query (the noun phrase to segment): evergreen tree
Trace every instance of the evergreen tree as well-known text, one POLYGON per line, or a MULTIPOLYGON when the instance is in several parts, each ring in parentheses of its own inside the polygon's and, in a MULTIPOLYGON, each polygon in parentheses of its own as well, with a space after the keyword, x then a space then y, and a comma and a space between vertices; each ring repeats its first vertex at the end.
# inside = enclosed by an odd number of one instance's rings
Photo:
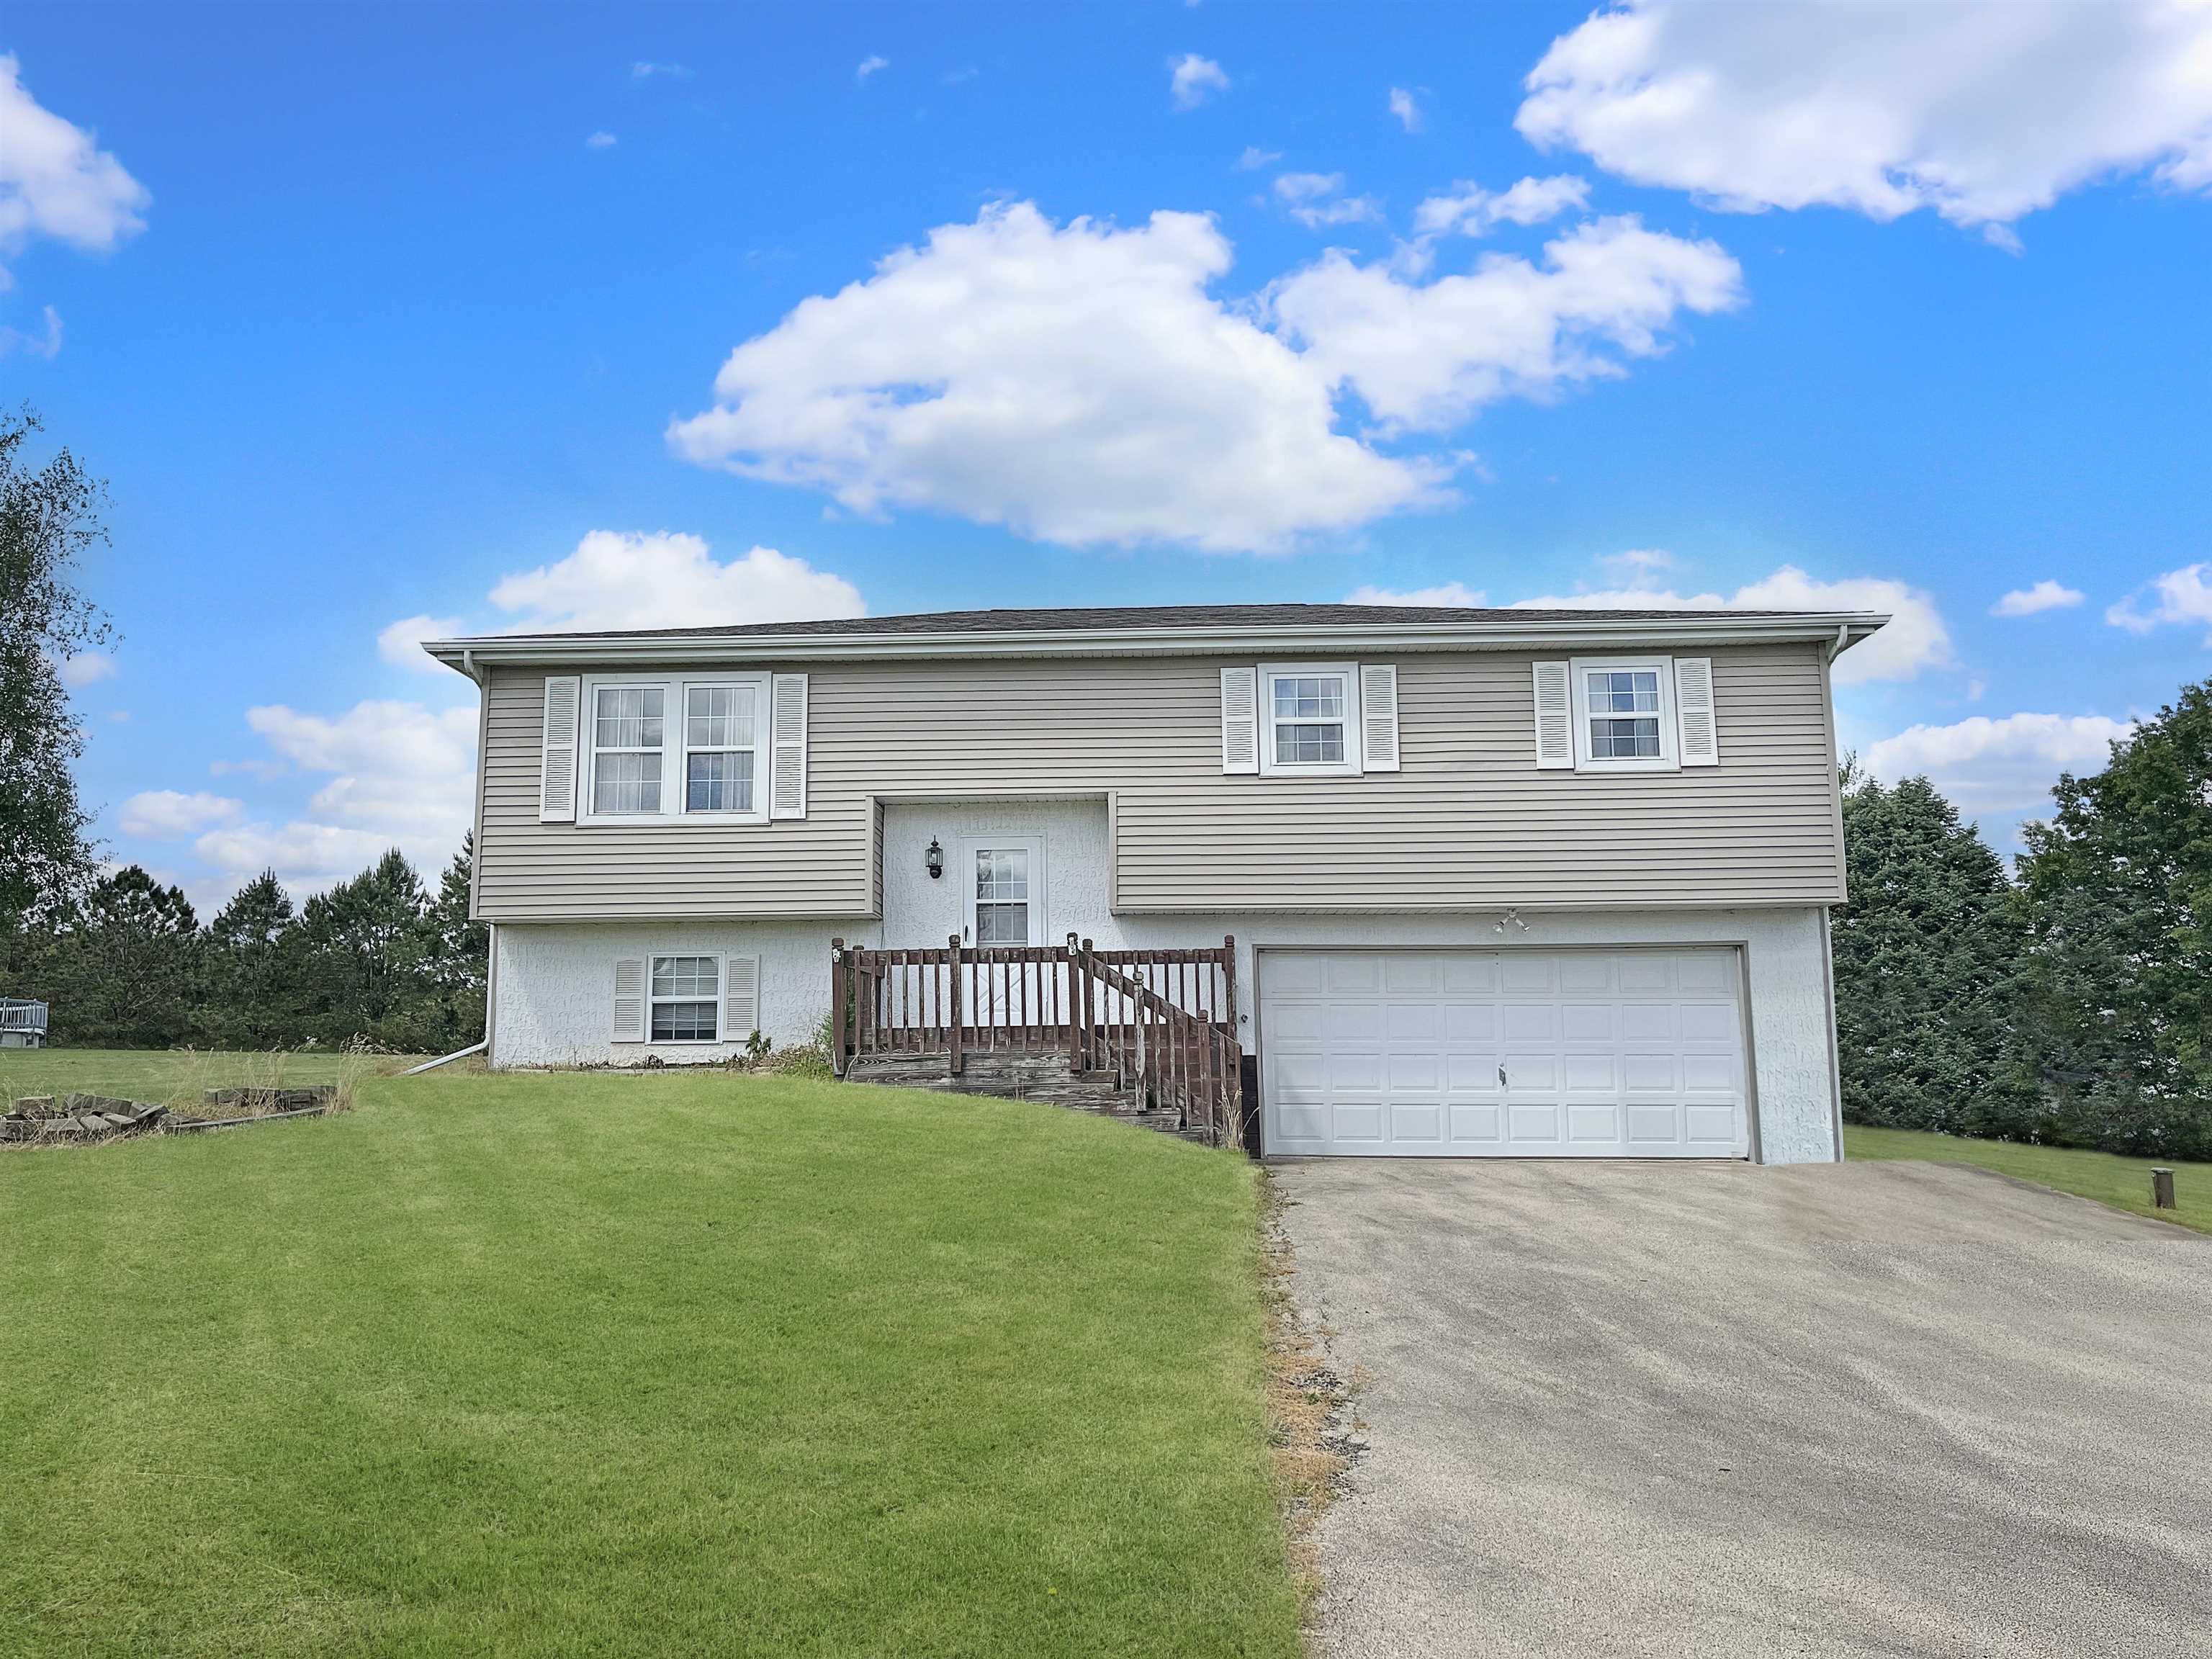
POLYGON ((100 614, 73 586, 77 557, 106 537, 98 518, 104 491, 65 449, 36 471, 22 463, 21 450, 40 423, 27 408, 14 416, 0 416, 0 927, 12 931, 27 912, 58 911, 88 885, 93 865, 70 765, 84 744, 56 664, 106 640, 109 629, 100 614))
POLYGON ((431 958, 425 924, 427 901, 420 878, 400 851, 394 848, 363 873, 307 901, 301 911, 300 931, 311 999, 306 1022, 313 1038, 335 1046, 359 1036, 385 1047, 420 1050, 436 1038, 434 1019, 426 1021, 421 990, 431 958))
POLYGON ((444 871, 437 894, 426 912, 427 950, 438 1000, 438 1015, 443 1034, 436 1044, 440 1052, 450 1052, 483 1036, 489 965, 489 928, 469 919, 472 880, 473 832, 465 832, 462 848, 444 871))
POLYGON ((2212 1158, 2212 681, 2185 689, 2177 702, 2115 746, 2106 770, 2090 778, 2061 777, 2053 820, 2026 828, 2028 852, 2021 862, 2037 1024, 2045 1078, 2067 1138, 2112 1150, 2175 1158, 2212 1158))
POLYGON ((1847 764, 1843 802, 1850 899, 1832 920, 1838 1053, 1844 1114, 1851 1121, 1977 1135, 2033 1137, 2036 1128, 2035 1097, 2014 1033, 2024 939, 2001 860, 1925 778, 1908 779, 1889 789, 1847 764))
POLYGON ((179 887, 161 885, 141 867, 132 864, 97 882, 46 940, 37 994, 51 1004, 52 1034, 55 1042, 158 1048, 179 1042, 191 1034, 194 1007, 201 994, 201 944, 194 910, 179 887))
POLYGON ((265 1048, 292 1045, 302 1038, 302 943, 291 900, 271 869, 240 888, 209 926, 207 939, 207 1000, 196 1024, 202 1041, 223 1048, 265 1048))

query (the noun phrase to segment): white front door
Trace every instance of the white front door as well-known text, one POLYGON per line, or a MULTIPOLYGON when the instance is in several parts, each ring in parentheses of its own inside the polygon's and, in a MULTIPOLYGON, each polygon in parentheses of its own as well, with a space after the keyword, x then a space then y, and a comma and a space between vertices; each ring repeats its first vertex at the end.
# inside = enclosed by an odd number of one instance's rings
POLYGON ((1750 1150, 1737 952, 1723 946, 1650 949, 1262 951, 1259 965, 1264 1150, 1269 1153, 1372 1156, 1745 1157, 1750 1150))
POLYGON ((1042 945, 1044 941, 1044 859, 1042 836, 969 836, 961 842, 961 865, 966 888, 963 941, 976 946, 1042 945))

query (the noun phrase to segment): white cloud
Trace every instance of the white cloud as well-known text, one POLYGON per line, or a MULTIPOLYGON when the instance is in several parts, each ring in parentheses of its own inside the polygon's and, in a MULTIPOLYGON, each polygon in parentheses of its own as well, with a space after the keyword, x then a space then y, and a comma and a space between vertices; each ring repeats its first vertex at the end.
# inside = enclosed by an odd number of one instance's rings
POLYGON ((1457 181, 1449 191, 1425 198, 1415 210, 1414 228, 1417 236, 1431 239, 1448 234, 1481 235, 1501 222, 1526 226, 1547 222, 1587 205, 1589 187, 1587 179, 1571 174, 1542 178, 1525 177, 1502 192, 1492 192, 1470 181, 1457 181))
POLYGON ((615 134, 603 130, 592 131, 585 140, 586 147, 596 149, 614 147, 618 141, 615 134))
POLYGON ((1243 152, 1235 165, 1238 171, 1254 171, 1262 169, 1282 159, 1282 153, 1264 150, 1256 146, 1248 146, 1243 152))
POLYGON ((1442 496, 1442 467, 1387 456, 1335 430, 1330 374, 1238 307, 1220 303, 1206 290, 1230 269, 1231 246, 1208 216, 1164 211, 1128 229, 1082 217, 1059 227, 1026 202, 991 206, 974 223, 941 227, 834 295, 805 300, 775 328, 737 347, 716 376, 714 408, 670 426, 669 441, 686 459, 768 481, 820 489, 854 513, 902 507, 943 512, 1066 544, 1179 543, 1216 552, 1279 550, 1304 533, 1341 530, 1442 496))
MULTIPOLYGON (((757 546, 738 559, 719 562, 702 538, 684 533, 623 533, 595 530, 582 538, 574 552, 550 565, 502 576, 489 595, 495 606, 517 615, 514 626, 530 630, 568 631, 780 622, 863 615, 866 609, 857 588, 843 578, 770 548, 757 546)), ((428 619, 412 618, 386 630, 386 635, 428 619)))
POLYGON ((1343 173, 1287 173, 1278 176, 1272 185, 1275 194, 1296 220, 1311 228, 1344 223, 1375 221, 1381 217, 1379 204, 1369 197, 1344 198, 1340 194, 1344 182, 1343 173))
POLYGON ((284 823, 229 822, 205 831, 193 843, 195 852, 233 886, 270 866, 295 894, 318 890, 358 872, 393 845, 431 876, 457 851, 472 814, 477 712, 472 706, 435 711, 414 702, 369 700, 335 717, 304 714, 283 705, 249 708, 246 721, 279 758, 275 762, 246 762, 222 767, 272 777, 290 769, 327 777, 307 803, 307 815, 284 823))
POLYGON ((1647 588, 1657 580, 1659 573, 1674 568, 1677 561, 1670 551, 1659 549, 1632 549, 1613 554, 1599 556, 1594 562, 1613 580, 1630 589, 1647 588))
MULTIPOLYGON (((2138 608, 2139 595, 2131 595, 2108 608, 2106 614, 2107 623, 2141 635, 2163 625, 2212 625, 2212 563, 2198 562, 2159 575, 2148 585, 2158 600, 2154 608, 2147 611, 2138 608)), ((2206 645, 2212 647, 2212 635, 2207 635, 2206 645)))
POLYGON ((1679 0, 1636 0, 1602 9, 1555 41, 1531 73, 1515 125, 1534 143, 1581 150, 1608 171, 1638 183, 1688 190, 1731 211, 1832 204, 1887 221, 1926 207, 1960 225, 1996 229, 2098 179, 2146 170, 2176 189, 2212 186, 2212 10, 2200 0, 2062 0, 2056 3, 1714 6, 1679 0))
POLYGON ((2031 587, 2007 592, 1991 608, 1991 615, 2007 617, 2024 617, 2049 610, 2079 606, 2086 597, 2081 592, 2067 587, 2054 580, 2038 580, 2031 587))
POLYGON ((656 78, 686 80, 692 78, 694 71, 685 65, 675 63, 660 63, 641 60, 633 63, 630 71, 632 81, 643 82, 656 78))
POLYGON ((98 650, 88 650, 63 659, 57 665, 57 672, 64 684, 72 689, 81 689, 114 677, 118 672, 118 665, 112 654, 98 650))
POLYGON ((466 631, 463 619, 417 615, 393 621, 377 634, 378 656, 388 664, 418 672, 438 674, 448 672, 419 648, 424 640, 454 637, 466 631))
POLYGON ((1346 596, 1346 604, 1425 607, 1481 607, 1486 599, 1482 591, 1470 589, 1462 583, 1455 580, 1432 586, 1413 590, 1391 590, 1370 585, 1358 587, 1346 596))
POLYGON ((1486 404, 1510 396, 1547 397, 1577 382, 1623 373, 1621 359, 1652 356, 1664 349, 1662 333, 1683 311, 1707 313, 1734 308, 1742 299, 1740 267, 1721 247, 1645 229, 1633 216, 1585 222, 1547 243, 1541 265, 1518 257, 1488 254, 1470 272, 1420 283, 1383 264, 1358 265, 1339 250, 1274 285, 1271 312, 1283 332, 1332 383, 1356 391, 1387 431, 1448 428, 1486 404))
POLYGON ((2088 775, 2105 769, 2110 744, 2130 735, 2133 724, 2101 716, 2021 713, 1998 719, 1975 716, 1949 726, 1918 725, 1869 745, 1862 758, 1873 775, 1887 783, 1917 775, 1926 775, 1949 799, 1969 813, 2031 811, 2045 805, 2061 770, 2088 775))
POLYGON ((1424 119, 1423 113, 1413 94, 1407 89, 1395 87, 1389 90, 1388 103, 1389 112, 1399 120, 1404 131, 1411 134, 1421 130, 1424 119))
MULTIPOLYGON (((34 236, 53 237, 87 251, 108 251, 124 238, 144 228, 143 212, 151 198, 112 155, 97 149, 90 134, 39 106, 21 82, 18 61, 13 54, 0 54, 0 258, 14 255, 34 236)), ((7 272, 0 268, 0 290, 10 285, 7 272)))
POLYGON ((1170 60, 1171 96, 1177 109, 1188 110, 1198 106, 1212 91, 1228 89, 1231 81, 1218 64, 1194 52, 1170 60))
POLYGON ((195 834, 216 824, 234 822, 243 814, 242 802, 203 791, 187 794, 169 789, 137 793, 124 802, 118 818, 125 833, 149 839, 174 840, 195 834))
POLYGON ((874 75, 889 67, 890 60, 883 56, 872 54, 861 61, 855 69, 855 81, 865 82, 874 75))
MULTIPOLYGON (((11 325, 0 325, 0 357, 3 357, 18 349, 50 362, 58 356, 63 343, 63 322, 56 309, 51 304, 42 307, 43 330, 37 333, 27 333, 11 325)), ((0 281, 0 288, 5 288, 5 281, 0 281)))
POLYGON ((1747 610, 1881 612, 1892 617, 1889 624, 1846 651, 1836 662, 1832 676, 1838 684, 1913 680, 1922 671, 1954 666, 1948 631, 1932 596, 1900 580, 1869 577, 1822 582, 1794 566, 1785 566, 1725 597, 1717 592, 1691 594, 1639 586, 1544 596, 1515 601, 1516 609, 1747 610))

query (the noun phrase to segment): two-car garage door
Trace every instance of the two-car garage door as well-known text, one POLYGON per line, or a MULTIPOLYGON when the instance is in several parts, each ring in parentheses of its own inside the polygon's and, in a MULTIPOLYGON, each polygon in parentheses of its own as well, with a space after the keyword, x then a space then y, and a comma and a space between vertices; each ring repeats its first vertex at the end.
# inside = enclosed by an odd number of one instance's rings
POLYGON ((1739 959, 1731 947, 1563 951, 1264 951, 1259 962, 1264 1146, 1270 1153, 1368 1156, 1743 1157, 1749 1152, 1739 959))

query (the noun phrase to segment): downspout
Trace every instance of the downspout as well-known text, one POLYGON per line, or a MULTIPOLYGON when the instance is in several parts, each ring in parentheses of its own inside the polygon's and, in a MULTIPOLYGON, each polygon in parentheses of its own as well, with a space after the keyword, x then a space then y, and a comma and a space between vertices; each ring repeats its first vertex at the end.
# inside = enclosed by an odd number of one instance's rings
MULTIPOLYGON (((1827 660, 1832 664, 1850 643, 1850 625, 1847 622, 1839 626, 1837 637, 1827 649, 1827 660)), ((464 656, 465 661, 467 653, 465 650, 464 656)))

